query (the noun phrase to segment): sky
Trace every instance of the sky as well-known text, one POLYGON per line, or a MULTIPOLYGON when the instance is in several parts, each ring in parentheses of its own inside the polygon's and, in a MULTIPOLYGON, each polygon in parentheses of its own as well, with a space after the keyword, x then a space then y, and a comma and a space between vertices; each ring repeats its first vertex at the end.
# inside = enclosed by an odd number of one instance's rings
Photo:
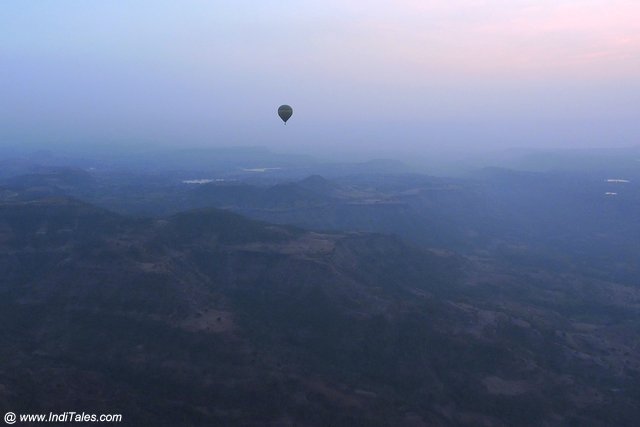
POLYGON ((571 148, 628 146, 640 144, 640 4, 635 0, 343 0, 307 1, 121 0, 99 1, 63 0, 3 0, 0 4, 0 144, 37 144, 116 145, 172 147, 262 145, 276 149, 304 152, 428 155, 444 150, 457 151, 547 147, 571 148), (294 116, 286 127, 277 119, 276 110, 283 103, 293 105, 294 116))

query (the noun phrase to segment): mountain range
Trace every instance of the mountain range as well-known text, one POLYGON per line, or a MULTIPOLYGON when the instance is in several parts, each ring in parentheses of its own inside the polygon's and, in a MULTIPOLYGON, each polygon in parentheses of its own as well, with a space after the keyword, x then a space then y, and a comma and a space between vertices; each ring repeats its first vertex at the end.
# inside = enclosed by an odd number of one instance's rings
MULTIPOLYGON (((40 195, 26 189, 18 190, 0 191, 1 353, 5 362, 0 368, 0 408, 15 411, 48 412, 70 407, 97 412, 120 412, 134 425, 540 425, 632 425, 638 414, 640 360, 636 335, 640 292, 632 285, 515 263, 494 254, 463 253, 411 244, 393 236, 370 232, 316 231, 252 220, 226 210, 205 207, 152 218, 118 214, 63 195, 40 195)), ((343 198, 345 189, 315 176, 294 186, 323 197, 343 198)), ((268 191, 295 196, 281 203, 301 200, 289 184, 268 191)), ((278 206, 277 196, 263 199, 278 206)), ((309 195, 305 204, 319 201, 309 195)), ((243 198, 242 188, 232 196, 243 198)))

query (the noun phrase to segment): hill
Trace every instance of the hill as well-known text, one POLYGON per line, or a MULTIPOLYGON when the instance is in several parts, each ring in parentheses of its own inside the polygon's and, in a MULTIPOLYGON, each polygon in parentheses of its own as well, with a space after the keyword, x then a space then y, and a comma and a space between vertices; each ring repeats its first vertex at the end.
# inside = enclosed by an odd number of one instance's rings
POLYGON ((498 270, 490 261, 466 259, 450 253, 430 251, 407 245, 397 238, 371 233, 320 233, 250 220, 229 212, 213 209, 190 211, 159 219, 134 219, 67 198, 0 202, 0 305, 0 353, 7 362, 0 367, 0 409, 47 413, 71 406, 90 412, 121 412, 132 425, 480 425, 568 425, 630 425, 638 414, 636 378, 640 364, 629 337, 637 325, 631 300, 640 297, 635 289, 619 287, 609 305, 619 316, 616 324, 607 315, 581 317, 580 304, 594 304, 611 284, 582 282, 561 286, 557 279, 523 270, 498 270), (593 289, 577 305, 575 298, 587 285, 593 289))

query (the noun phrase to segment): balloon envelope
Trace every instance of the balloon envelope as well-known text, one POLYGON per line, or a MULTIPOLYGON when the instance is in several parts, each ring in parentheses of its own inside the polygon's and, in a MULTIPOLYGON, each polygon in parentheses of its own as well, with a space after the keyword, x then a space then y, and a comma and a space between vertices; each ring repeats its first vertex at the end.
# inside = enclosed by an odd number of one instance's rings
POLYGON ((283 120, 285 124, 291 117, 293 113, 293 110, 291 106, 287 105, 281 105, 278 109, 278 113, 279 117, 283 120))

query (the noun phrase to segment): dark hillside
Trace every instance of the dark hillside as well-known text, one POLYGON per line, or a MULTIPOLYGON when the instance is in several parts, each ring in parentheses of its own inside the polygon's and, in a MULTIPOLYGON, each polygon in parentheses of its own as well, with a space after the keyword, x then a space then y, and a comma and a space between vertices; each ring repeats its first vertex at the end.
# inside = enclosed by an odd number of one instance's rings
POLYGON ((411 247, 396 238, 366 233, 316 233, 249 220, 233 213, 212 209, 186 212, 162 219, 131 219, 67 198, 0 203, 0 267, 3 279, 0 289, 0 353, 7 362, 0 367, 0 406, 4 409, 47 412, 71 405, 87 411, 120 411, 135 425, 152 421, 156 425, 197 425, 226 424, 255 425, 531 425, 549 424, 630 425, 637 415, 637 378, 640 360, 629 339, 635 327, 637 290, 619 287, 608 305, 624 315, 613 322, 604 310, 600 318, 580 316, 580 306, 596 306, 606 283, 593 283, 594 293, 576 302, 577 285, 561 288, 555 279, 519 270, 498 272, 489 262, 411 247))

